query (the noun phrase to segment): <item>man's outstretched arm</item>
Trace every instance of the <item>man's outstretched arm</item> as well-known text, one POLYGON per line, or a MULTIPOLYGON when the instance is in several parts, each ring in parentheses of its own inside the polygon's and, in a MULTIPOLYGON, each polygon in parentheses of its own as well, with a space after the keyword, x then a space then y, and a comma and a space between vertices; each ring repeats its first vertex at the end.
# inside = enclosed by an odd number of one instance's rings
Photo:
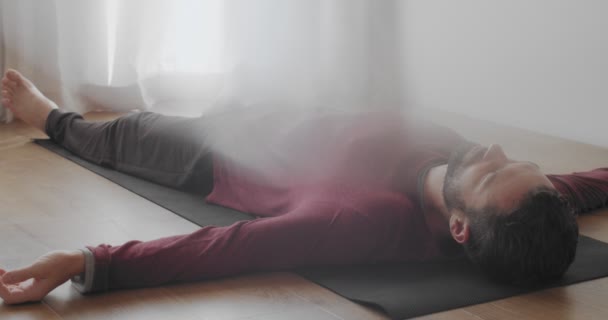
MULTIPOLYGON (((283 270, 306 265, 325 264, 340 264, 386 260, 401 252, 399 245, 402 241, 405 221, 401 212, 408 209, 407 204, 397 203, 379 204, 377 210, 372 210, 383 214, 366 215, 352 209, 321 202, 313 202, 304 204, 283 216, 238 222, 228 227, 205 227, 190 234, 164 238, 146 242, 132 241, 120 246, 102 245, 88 248, 93 256, 93 269, 85 271, 84 278, 90 277, 90 292, 112 289, 154 286, 172 282, 194 281, 233 275, 247 272, 283 270)), ((75 260, 61 255, 47 264, 44 257, 27 269, 27 276, 19 277, 10 276, 3 287, 0 296, 9 304, 40 300, 48 293, 71 277, 80 275, 85 268, 84 255, 80 252, 75 260), (32 284, 20 282, 33 278, 32 284), (18 291, 29 291, 28 296, 18 291)))
MULTIPOLYGON (((306 265, 355 263, 369 260, 383 254, 399 226, 399 218, 393 219, 386 214, 364 215, 350 208, 322 202, 307 202, 281 216, 238 222, 226 227, 206 227, 187 235, 170 237, 146 242, 132 241, 119 246, 102 245, 88 248, 94 255, 94 272, 91 291, 159 285, 171 282, 182 282, 217 278, 250 272, 287 270, 306 265)), ((386 210, 396 212, 395 208, 388 208, 393 203, 387 203, 386 210)))
POLYGON ((591 171, 583 172, 578 172, 570 174, 554 175, 547 175, 558 191, 567 198, 574 210, 579 214, 590 212, 596 209, 604 208, 608 206, 608 168, 600 168, 591 171))

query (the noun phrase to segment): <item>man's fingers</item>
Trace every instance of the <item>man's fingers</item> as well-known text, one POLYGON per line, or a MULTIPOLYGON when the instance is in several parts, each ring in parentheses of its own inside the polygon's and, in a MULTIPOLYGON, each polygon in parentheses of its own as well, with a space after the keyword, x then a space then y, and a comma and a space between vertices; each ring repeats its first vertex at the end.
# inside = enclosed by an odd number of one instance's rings
POLYGON ((0 283, 0 297, 5 303, 10 304, 11 297, 11 293, 6 285, 0 283))
POLYGON ((0 284, 0 298, 7 304, 18 304, 26 302, 32 301, 31 294, 23 289, 21 286, 13 285, 8 285, 10 286, 0 284))
POLYGON ((37 279, 32 281, 23 282, 16 285, 6 285, 0 284, 0 297, 7 304, 19 304, 27 302, 34 302, 41 301, 55 286, 47 280, 38 281, 37 279))
POLYGON ((32 267, 28 267, 24 268, 11 271, 6 272, 2 277, 2 282, 5 284, 14 284, 25 281, 29 279, 34 277, 32 267))
POLYGON ((17 288, 14 287, 16 286, 9 286, 1 284, 0 285, 0 296, 5 303, 9 304, 13 304, 23 302, 21 301, 22 295, 22 291, 17 288))

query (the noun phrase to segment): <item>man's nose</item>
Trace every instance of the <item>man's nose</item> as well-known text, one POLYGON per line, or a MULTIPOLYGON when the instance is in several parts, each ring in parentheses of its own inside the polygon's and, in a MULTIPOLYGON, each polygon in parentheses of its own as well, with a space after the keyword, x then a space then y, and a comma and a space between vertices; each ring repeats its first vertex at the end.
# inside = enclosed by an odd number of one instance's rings
POLYGON ((504 151, 500 145, 496 144, 491 144, 486 152, 486 153, 483 158, 485 160, 492 160, 497 161, 495 160, 502 161, 507 161, 508 159, 504 152, 504 151))

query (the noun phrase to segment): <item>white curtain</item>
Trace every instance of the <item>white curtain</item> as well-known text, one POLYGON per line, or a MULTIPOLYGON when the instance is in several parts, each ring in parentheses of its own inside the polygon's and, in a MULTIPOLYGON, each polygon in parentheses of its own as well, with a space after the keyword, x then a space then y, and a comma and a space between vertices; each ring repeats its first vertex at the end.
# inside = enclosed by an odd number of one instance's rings
MULTIPOLYGON (((99 1, 87 0, 0 0, 0 69, 16 68, 33 80, 43 92, 65 109, 83 112, 98 109, 125 111, 134 109, 149 110, 173 114, 196 115, 214 108, 240 107, 325 108, 355 109, 397 107, 401 100, 400 61, 398 17, 398 1, 382 0, 133 0, 126 1, 114 0, 99 1)), ((0 114, 6 120, 10 118, 3 109, 0 114)))

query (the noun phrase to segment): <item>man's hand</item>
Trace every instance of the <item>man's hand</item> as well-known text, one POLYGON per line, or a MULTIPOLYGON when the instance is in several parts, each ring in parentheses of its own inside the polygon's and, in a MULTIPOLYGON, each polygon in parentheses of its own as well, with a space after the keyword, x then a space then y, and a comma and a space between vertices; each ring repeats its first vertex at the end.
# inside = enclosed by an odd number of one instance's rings
POLYGON ((40 301, 51 291, 71 278, 84 272, 85 264, 84 254, 80 251, 54 251, 40 257, 30 266, 8 272, 4 270, 0 269, 0 296, 6 304, 17 304, 27 302, 40 301))

